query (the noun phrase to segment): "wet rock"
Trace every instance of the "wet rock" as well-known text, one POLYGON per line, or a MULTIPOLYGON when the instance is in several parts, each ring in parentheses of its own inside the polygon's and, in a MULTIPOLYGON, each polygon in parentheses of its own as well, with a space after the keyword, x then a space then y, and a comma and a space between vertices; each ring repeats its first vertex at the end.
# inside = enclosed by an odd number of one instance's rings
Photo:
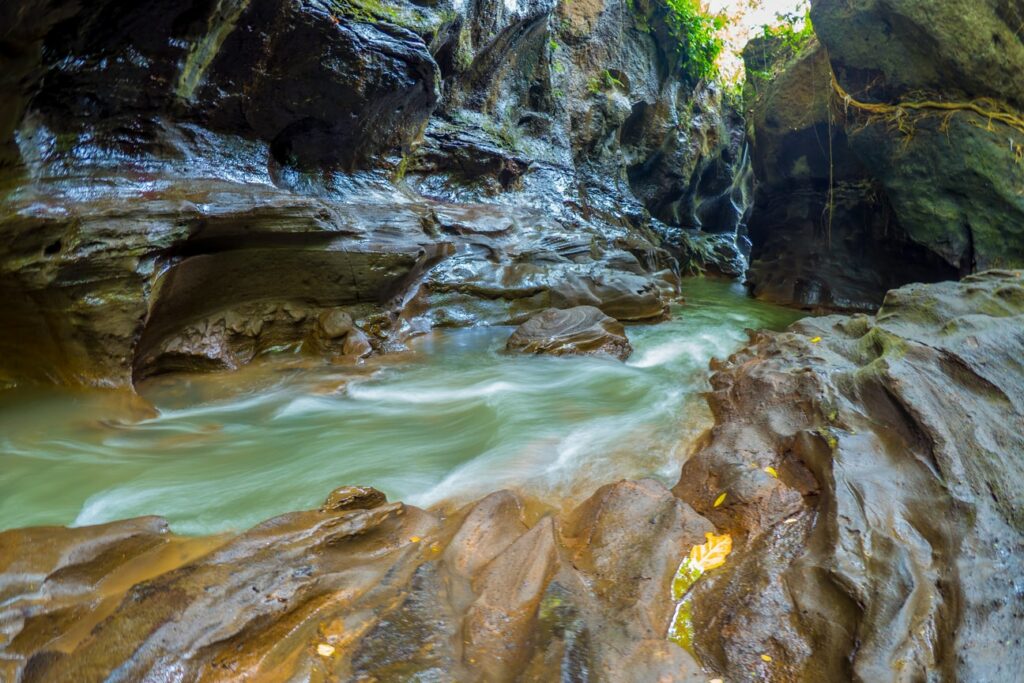
POLYGON ((881 680, 938 675, 958 680, 1016 677, 1024 666, 1016 651, 992 644, 1016 642, 1024 622, 1012 583, 1022 570, 1024 527, 1020 516, 1024 414, 1024 369, 1018 359, 1024 347, 1024 281, 1020 272, 991 271, 954 284, 912 285, 890 292, 877 315, 802 320, 785 333, 757 333, 748 347, 718 367, 709 401, 717 422, 705 446, 686 463, 675 492, 719 527, 742 539, 725 569, 701 580, 693 589, 697 651, 704 663, 730 679, 743 679, 752 669, 770 680, 881 680))
POLYGON ((753 246, 749 282, 759 298, 809 307, 873 311, 888 290, 909 282, 936 282, 991 268, 1018 267, 1024 262, 1024 236, 1018 228, 1024 217, 1024 173, 1019 162, 1024 148, 1024 132, 969 110, 1018 111, 1021 95, 1017 75, 1024 66, 1020 41, 1010 37, 1021 25, 1020 10, 1011 3, 947 4, 933 11, 911 1, 846 3, 835 0, 820 0, 811 8, 816 39, 795 56, 782 49, 781 61, 764 57, 782 46, 761 39, 747 49, 748 73, 760 74, 753 89, 753 163, 758 187, 748 226, 753 246), (922 102, 942 102, 941 108, 912 106, 922 102), (991 55, 979 63, 976 55, 991 55))
POLYGON ((513 680, 529 654, 537 613, 548 583, 559 566, 554 525, 550 517, 545 517, 536 526, 521 536, 483 569, 472 585, 478 597, 466 613, 467 656, 472 659, 483 680, 507 681, 513 680))
POLYGON ((323 337, 330 339, 337 339, 343 337, 351 332, 354 327, 354 323, 350 314, 343 310, 335 309, 334 310, 322 312, 318 319, 318 328, 323 337))
POLYGON ((588 306, 578 306, 570 309, 549 309, 532 317, 512 334, 507 343, 507 350, 528 353, 541 353, 553 355, 605 355, 624 360, 631 354, 632 350, 621 323, 605 315, 598 309, 588 306))
POLYGON ((240 677, 367 680, 456 678, 462 680, 558 679, 587 674, 601 680, 628 680, 640 669, 659 679, 696 680, 702 671, 689 654, 663 639, 673 605, 668 596, 674 565, 708 525, 658 483, 647 481, 610 484, 568 516, 546 515, 528 528, 524 503, 510 492, 499 492, 447 517, 384 501, 381 493, 359 486, 335 490, 320 510, 278 516, 235 538, 179 539, 167 533, 161 520, 146 518, 97 527, 8 531, 0 534, 0 547, 11 551, 0 560, 0 588, 7 608, 0 611, 0 674, 15 681, 105 680, 112 675, 149 678, 173 675, 188 680, 234 680, 240 677), (30 556, 20 551, 28 544, 42 549, 30 556))
POLYGON ((384 3, 248 2, 139 5, 24 0, 4 9, 0 114, 5 210, 0 217, 0 292, 7 304, 0 313, 0 370, 4 384, 33 381, 121 386, 163 372, 231 370, 269 353, 298 349, 335 358, 404 348, 404 340, 435 325, 518 324, 545 308, 594 305, 620 320, 659 320, 678 289, 664 273, 677 271, 677 254, 651 226, 649 212, 686 224, 732 221, 730 176, 739 166, 737 128, 723 114, 720 92, 688 83, 664 45, 665 17, 656 7, 617 1, 577 9, 546 1, 510 5, 492 1, 457 7, 390 0, 384 3), (350 313, 357 328, 348 334, 319 325, 321 313, 340 308, 350 313))
MULTIPOLYGON (((256 135, 269 142, 276 160, 291 165, 340 165, 346 168, 367 165, 375 156, 394 149, 407 150, 424 125, 437 102, 438 67, 420 37, 395 23, 368 21, 362 16, 352 16, 331 7, 322 8, 316 3, 281 3, 255 1, 244 11, 210 66, 210 73, 196 95, 214 121, 237 108, 256 135)), ((183 80, 191 76, 186 65, 183 80)))
POLYGON ((371 487, 347 486, 333 490, 319 510, 323 512, 338 512, 356 509, 372 509, 386 503, 386 496, 381 492, 371 487))
POLYGON ((352 357, 359 359, 369 356, 373 350, 372 346, 366 334, 361 330, 355 329, 346 336, 342 351, 345 356, 352 357))

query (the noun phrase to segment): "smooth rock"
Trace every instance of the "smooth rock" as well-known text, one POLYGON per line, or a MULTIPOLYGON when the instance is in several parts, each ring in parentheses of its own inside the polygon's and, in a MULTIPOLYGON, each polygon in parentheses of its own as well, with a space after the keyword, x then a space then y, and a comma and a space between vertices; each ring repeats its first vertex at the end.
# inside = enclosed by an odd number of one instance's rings
POLYGON ((632 350, 622 324, 592 306, 578 306, 570 309, 549 309, 534 316, 520 326, 510 337, 506 346, 507 350, 525 353, 559 355, 605 355, 624 360, 631 354, 632 350))
POLYGON ((350 314, 343 310, 335 309, 321 313, 318 319, 319 330, 326 339, 338 339, 345 336, 352 331, 354 327, 354 323, 350 314))
POLYGON ((696 647, 703 662, 731 680, 744 680, 752 668, 770 678, 788 680, 905 680, 933 676, 968 681, 1017 679, 1024 670, 1024 651, 1015 646, 1024 628, 1016 584, 1024 567, 1024 273, 993 271, 955 282, 909 286, 890 292, 877 316, 808 318, 784 333, 757 333, 749 346, 718 366, 708 399, 717 422, 705 446, 686 462, 675 492, 719 527, 743 539, 724 570, 702 580, 693 588, 696 647), (774 659, 769 667, 759 659, 762 653, 774 659))

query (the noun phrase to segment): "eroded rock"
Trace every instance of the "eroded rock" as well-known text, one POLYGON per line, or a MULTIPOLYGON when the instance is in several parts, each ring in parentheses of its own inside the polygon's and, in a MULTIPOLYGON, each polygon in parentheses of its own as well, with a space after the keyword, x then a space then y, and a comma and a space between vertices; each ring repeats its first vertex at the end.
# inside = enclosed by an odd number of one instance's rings
POLYGON ((506 346, 508 350, 526 353, 558 355, 605 355, 624 360, 629 356, 632 350, 621 323, 590 306, 578 306, 570 309, 549 309, 534 316, 520 326, 510 337, 506 346))
POLYGON ((590 672, 600 680, 628 680, 635 666, 677 680, 691 680, 701 671, 694 659, 662 638, 673 603, 667 598, 675 562, 708 524, 656 482, 623 482, 605 487, 567 520, 548 514, 528 528, 522 502, 510 492, 497 492, 449 518, 388 502, 376 490, 349 486, 334 491, 320 510, 280 515, 235 538, 180 539, 168 533, 161 520, 148 518, 79 529, 41 528, 0 533, 0 548, 11 550, 0 570, 5 607, 0 612, 0 674, 15 681, 101 681, 118 674, 141 679, 173 675, 184 680, 293 679, 391 680, 413 678, 501 681, 524 677, 548 680, 590 672), (18 551, 28 543, 41 548, 30 555, 18 551))
POLYGON ((705 663, 731 679, 743 679, 752 669, 770 680, 898 680, 936 675, 954 680, 1016 679, 1024 668, 1017 646, 1024 620, 1014 586, 1024 558, 1021 494, 1024 414, 1024 280, 1021 273, 993 271, 953 283, 909 286, 889 293, 878 315, 805 320, 786 333, 756 333, 750 346, 719 367, 709 399, 717 422, 706 446, 685 465, 675 492, 721 528, 745 539, 723 571, 704 577, 694 590, 697 651, 705 663))

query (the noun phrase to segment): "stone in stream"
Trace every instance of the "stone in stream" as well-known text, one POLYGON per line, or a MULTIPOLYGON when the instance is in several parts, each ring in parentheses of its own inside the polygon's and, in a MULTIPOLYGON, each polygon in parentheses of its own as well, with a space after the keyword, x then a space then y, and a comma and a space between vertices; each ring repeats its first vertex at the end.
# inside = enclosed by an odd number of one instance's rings
POLYGON ((556 355, 605 355, 624 360, 631 354, 632 350, 622 324, 592 306, 579 306, 568 309, 551 308, 537 314, 517 328, 509 338, 506 345, 507 350, 526 353, 556 355))

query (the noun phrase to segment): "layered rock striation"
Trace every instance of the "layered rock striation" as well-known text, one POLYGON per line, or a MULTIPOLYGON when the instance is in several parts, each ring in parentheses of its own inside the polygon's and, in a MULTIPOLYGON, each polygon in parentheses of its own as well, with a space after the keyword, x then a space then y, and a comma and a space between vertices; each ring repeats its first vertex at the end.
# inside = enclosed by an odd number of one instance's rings
POLYGON ((544 308, 593 305, 624 321, 660 318, 675 293, 684 228, 733 233, 736 211, 699 208, 728 194, 741 161, 741 136, 714 88, 689 82, 679 67, 676 48, 656 38, 664 32, 664 7, 605 1, 578 7, 546 2, 456 4, 333 0, 231 0, 133 5, 110 1, 25 0, 0 9, 0 92, 0 293, 6 303, 0 315, 0 375, 5 383, 43 381, 120 386, 162 372, 233 368, 279 349, 302 349, 340 359, 355 357, 318 336, 317 319, 333 311, 348 313, 375 353, 400 348, 408 336, 439 325, 519 323, 544 308))

